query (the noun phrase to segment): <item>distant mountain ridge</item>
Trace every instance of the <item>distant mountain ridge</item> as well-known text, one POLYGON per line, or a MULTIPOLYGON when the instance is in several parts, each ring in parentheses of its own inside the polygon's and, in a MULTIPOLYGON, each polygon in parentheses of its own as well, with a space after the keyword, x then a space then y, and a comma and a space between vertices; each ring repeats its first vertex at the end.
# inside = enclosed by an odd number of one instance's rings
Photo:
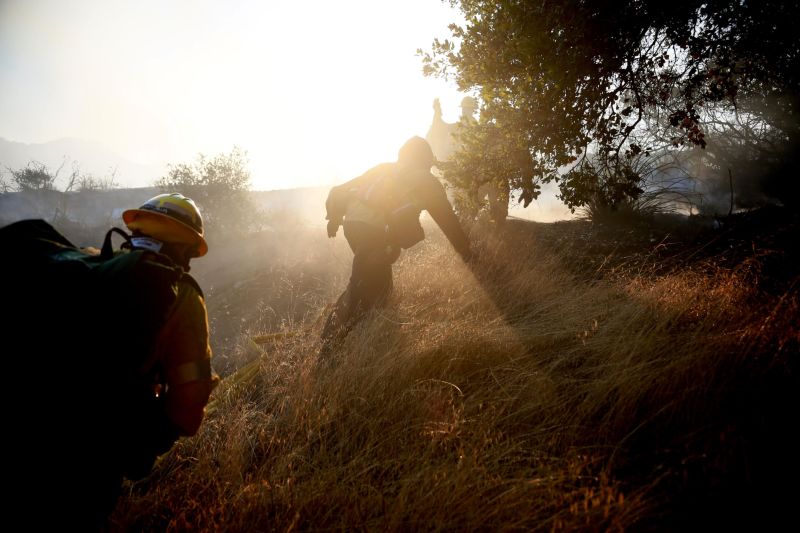
POLYGON ((9 168, 15 170, 26 167, 32 161, 44 164, 53 173, 63 164, 57 185, 63 185, 63 180, 72 172, 73 164, 77 164, 81 172, 99 178, 109 177, 116 168, 115 181, 122 187, 145 187, 150 186, 166 173, 166 167, 159 165, 145 165, 131 161, 98 142, 67 138, 41 143, 25 143, 8 140, 0 137, 0 172, 7 173, 9 168))

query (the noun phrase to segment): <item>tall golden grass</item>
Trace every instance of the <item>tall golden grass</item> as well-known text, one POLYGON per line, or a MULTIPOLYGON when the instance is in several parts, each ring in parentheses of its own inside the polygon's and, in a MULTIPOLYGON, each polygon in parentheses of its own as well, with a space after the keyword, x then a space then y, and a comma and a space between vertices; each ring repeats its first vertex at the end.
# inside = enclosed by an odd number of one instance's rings
POLYGON ((770 297, 757 294, 750 269, 720 269, 711 264, 650 275, 640 268, 616 267, 612 275, 581 276, 574 247, 555 249, 537 239, 535 223, 523 232, 477 234, 478 261, 465 266, 438 233, 402 256, 395 269, 395 293, 388 307, 371 313, 354 328, 328 364, 316 360, 320 320, 291 324, 290 333, 247 348, 259 357, 224 380, 214 395, 199 436, 181 440, 146 480, 128 485, 111 522, 117 530, 289 531, 293 530, 464 531, 485 530, 590 531, 695 529, 701 524, 757 523, 773 509, 771 459, 763 455, 783 432, 772 423, 781 420, 791 375, 789 356, 797 345, 797 292, 770 297))

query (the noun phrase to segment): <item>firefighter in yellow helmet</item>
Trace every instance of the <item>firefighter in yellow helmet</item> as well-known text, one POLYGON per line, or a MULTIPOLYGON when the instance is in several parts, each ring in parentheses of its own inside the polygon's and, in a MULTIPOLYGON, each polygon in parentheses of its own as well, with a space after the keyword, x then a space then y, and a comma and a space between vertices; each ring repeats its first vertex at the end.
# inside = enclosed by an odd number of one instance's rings
POLYGON ((190 260, 208 253, 201 214, 193 201, 179 194, 161 194, 122 214, 131 235, 119 228, 109 230, 100 253, 77 247, 44 220, 23 220, 0 228, 2 248, 16 252, 0 265, 0 278, 10 280, 3 292, 2 322, 7 343, 15 352, 6 362, 11 379, 4 392, 16 404, 4 421, 10 449, 4 475, 13 490, 4 509, 21 529, 86 531, 105 530, 125 478, 136 480, 149 474, 158 456, 170 450, 180 436, 192 436, 199 430, 209 398, 219 379, 212 370, 208 318, 202 290, 188 273, 190 260), (112 233, 124 234, 127 242, 116 253, 111 246, 112 233), (41 499, 40 492, 49 487, 56 497, 41 499))
MULTIPOLYGON (((219 378, 212 374, 210 364, 211 354, 207 313, 203 297, 196 284, 187 281, 180 284, 176 303, 151 358, 151 364, 162 364, 167 381, 166 413, 179 435, 194 435, 199 428, 208 398, 219 378)), ((178 193, 158 195, 144 203, 140 208, 128 210, 123 213, 123 221, 132 232, 131 247, 150 250, 167 256, 188 272, 190 259, 207 254, 208 246, 203 236, 203 222, 198 208, 192 200, 178 193)))
MULTIPOLYGON (((154 425, 162 433, 149 441, 143 449, 129 449, 130 457, 121 458, 129 471, 109 472, 110 480, 118 492, 122 477, 137 478, 148 474, 156 457, 170 449, 179 436, 194 436, 200 427, 210 395, 219 380, 212 370, 207 312, 202 292, 193 279, 186 275, 177 283, 177 298, 160 329, 153 351, 148 355, 140 373, 156 373, 163 378, 163 390, 158 391, 163 397, 162 412, 152 413, 154 425)), ((122 218, 131 233, 130 248, 148 250, 167 257, 188 273, 190 259, 205 255, 209 249, 203 234, 203 222, 199 209, 192 200, 178 193, 156 195, 138 208, 125 211, 122 218)), ((106 512, 110 514, 117 497, 117 491, 108 496, 106 512)))

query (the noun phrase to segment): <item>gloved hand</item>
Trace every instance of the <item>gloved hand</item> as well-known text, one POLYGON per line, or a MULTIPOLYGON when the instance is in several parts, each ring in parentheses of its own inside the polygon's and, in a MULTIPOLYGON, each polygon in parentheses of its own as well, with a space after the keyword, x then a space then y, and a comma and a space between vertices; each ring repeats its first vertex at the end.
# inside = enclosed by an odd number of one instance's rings
POLYGON ((341 223, 340 221, 330 220, 327 224, 327 233, 329 238, 333 238, 337 235, 338 229, 341 223))

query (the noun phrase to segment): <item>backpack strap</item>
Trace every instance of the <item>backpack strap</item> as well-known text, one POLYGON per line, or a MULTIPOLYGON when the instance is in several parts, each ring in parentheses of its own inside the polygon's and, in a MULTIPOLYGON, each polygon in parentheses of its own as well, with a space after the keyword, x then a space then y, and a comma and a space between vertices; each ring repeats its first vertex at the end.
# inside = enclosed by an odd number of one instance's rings
POLYGON ((184 271, 181 276, 181 280, 185 281, 195 289, 201 297, 205 298, 204 294, 201 288, 195 279, 188 273, 184 271))
POLYGON ((100 257, 103 259, 110 259, 114 255, 112 242, 111 241, 111 237, 114 232, 122 236, 129 245, 131 237, 124 231, 116 227, 112 227, 106 234, 104 240, 101 251, 100 257))

